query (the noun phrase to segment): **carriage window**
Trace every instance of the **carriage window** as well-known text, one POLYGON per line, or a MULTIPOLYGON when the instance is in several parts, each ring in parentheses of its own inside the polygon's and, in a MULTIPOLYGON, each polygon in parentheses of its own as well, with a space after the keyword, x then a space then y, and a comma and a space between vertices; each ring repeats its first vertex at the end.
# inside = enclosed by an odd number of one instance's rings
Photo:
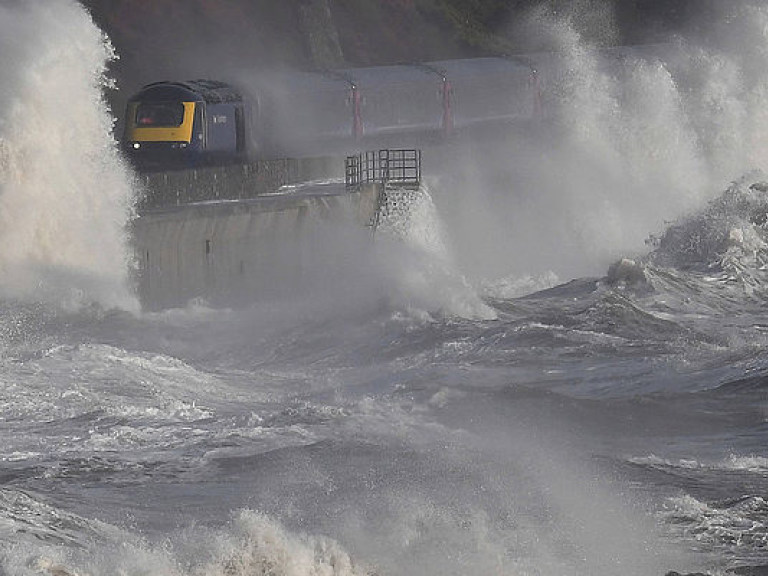
POLYGON ((184 117, 184 105, 180 102, 163 102, 161 103, 140 103, 137 108, 136 117, 136 125, 140 127, 176 127, 182 124, 184 117))

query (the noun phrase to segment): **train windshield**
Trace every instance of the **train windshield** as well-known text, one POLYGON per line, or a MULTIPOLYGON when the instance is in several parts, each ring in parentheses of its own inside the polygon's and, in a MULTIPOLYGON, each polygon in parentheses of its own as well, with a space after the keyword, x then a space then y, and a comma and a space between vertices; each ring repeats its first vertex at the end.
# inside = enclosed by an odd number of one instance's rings
POLYGON ((176 127, 182 125, 184 118, 184 106, 182 102, 153 102, 151 103, 141 103, 137 106, 136 115, 136 125, 139 127, 176 127))

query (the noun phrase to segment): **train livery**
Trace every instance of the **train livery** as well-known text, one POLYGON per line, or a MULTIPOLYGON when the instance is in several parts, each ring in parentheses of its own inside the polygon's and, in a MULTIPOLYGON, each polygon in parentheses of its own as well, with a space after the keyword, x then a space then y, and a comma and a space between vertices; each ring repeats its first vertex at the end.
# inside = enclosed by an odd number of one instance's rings
POLYGON ((260 158, 324 153, 335 146, 341 149, 401 140, 405 137, 442 137, 479 125, 531 121, 541 110, 537 71, 533 63, 523 58, 496 58, 490 57, 418 64, 349 69, 315 73, 301 72, 263 73, 240 79, 236 86, 216 81, 158 82, 144 87, 129 100, 126 113, 124 145, 130 157, 141 167, 192 166, 260 158))
POLYGON ((197 80, 186 82, 160 82, 148 85, 128 101, 126 116, 126 143, 130 155, 140 164, 153 162, 161 166, 198 159, 205 159, 209 162, 221 161, 246 156, 245 104, 240 93, 222 82, 197 80))

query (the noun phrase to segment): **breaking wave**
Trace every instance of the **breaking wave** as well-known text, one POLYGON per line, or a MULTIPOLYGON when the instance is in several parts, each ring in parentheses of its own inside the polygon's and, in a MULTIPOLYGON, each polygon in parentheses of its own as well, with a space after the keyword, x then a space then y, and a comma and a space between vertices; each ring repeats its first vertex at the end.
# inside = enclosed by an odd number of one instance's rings
POLYGON ((113 121, 102 95, 109 83, 105 75, 105 64, 115 57, 114 50, 82 6, 70 0, 54 0, 46 3, 20 2, 0 4, 0 242, 4 248, 0 252, 0 295, 13 298, 43 300, 70 307, 93 301, 105 307, 136 308, 128 283, 129 257, 126 228, 133 200, 132 179, 119 157, 113 134, 113 121))
POLYGON ((700 304, 714 306, 741 306, 751 301, 760 305, 768 296, 768 185, 762 172, 753 172, 731 183, 723 193, 709 202, 701 209, 679 218, 658 236, 652 235, 646 242, 652 249, 647 255, 637 260, 624 260, 609 269, 608 281, 626 281, 630 283, 646 283, 660 294, 677 295, 683 300, 695 297, 700 304))
POLYGON ((664 230, 666 223, 697 210, 721 192, 730 181, 756 169, 768 170, 768 76, 767 72, 768 7, 739 1, 717 7, 719 33, 691 34, 662 45, 609 49, 590 44, 568 19, 552 13, 536 13, 520 27, 530 28, 536 37, 546 37, 559 54, 552 60, 538 56, 542 73, 545 125, 553 132, 540 139, 530 134, 491 146, 462 149, 461 162, 449 157, 442 178, 446 188, 436 200, 445 214, 460 266, 476 279, 541 277, 551 272, 564 279, 598 274, 619 256, 644 254, 647 235, 664 230))
MULTIPOLYGON (((95 522, 89 522, 53 509, 25 495, 19 495, 12 500, 19 506, 25 506, 36 524, 45 521, 62 526, 71 522, 73 530, 91 532, 102 541, 100 548, 85 555, 76 548, 65 548, 54 546, 61 538, 45 532, 41 526, 36 537, 52 544, 43 555, 39 549, 17 545, 10 556, 0 558, 3 567, 15 574, 48 574, 56 576, 75 576, 83 574, 98 576, 118 573, 126 575, 201 576, 368 576, 375 573, 360 565, 336 542, 326 538, 294 533, 263 514, 249 510, 241 510, 235 513, 229 525, 218 529, 192 528, 179 532, 162 544, 152 544, 135 535, 95 522)), ((0 498, 0 506, 6 501, 0 498)))

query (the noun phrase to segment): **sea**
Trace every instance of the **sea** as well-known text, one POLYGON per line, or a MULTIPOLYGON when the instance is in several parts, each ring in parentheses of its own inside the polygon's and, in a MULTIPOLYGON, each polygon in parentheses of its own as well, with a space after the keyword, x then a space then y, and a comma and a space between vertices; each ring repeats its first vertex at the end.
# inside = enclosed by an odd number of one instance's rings
POLYGON ((118 56, 82 6, 71 0, 0 1, 0 574, 63 576, 482 576, 768 575, 768 173, 768 64, 768 10, 762 3, 730 2, 689 36, 672 39, 664 59, 628 52, 606 64, 604 53, 583 40, 569 21, 533 14, 531 26, 557 43, 562 68, 543 85, 551 134, 445 144, 424 152, 425 184, 404 212, 383 219, 379 229, 332 227, 316 237, 303 286, 238 306, 214 305, 201 298, 174 309, 152 310, 137 299, 129 227, 141 189, 114 141, 115 112, 106 105, 105 92, 121 88, 107 78, 107 64, 118 56))

